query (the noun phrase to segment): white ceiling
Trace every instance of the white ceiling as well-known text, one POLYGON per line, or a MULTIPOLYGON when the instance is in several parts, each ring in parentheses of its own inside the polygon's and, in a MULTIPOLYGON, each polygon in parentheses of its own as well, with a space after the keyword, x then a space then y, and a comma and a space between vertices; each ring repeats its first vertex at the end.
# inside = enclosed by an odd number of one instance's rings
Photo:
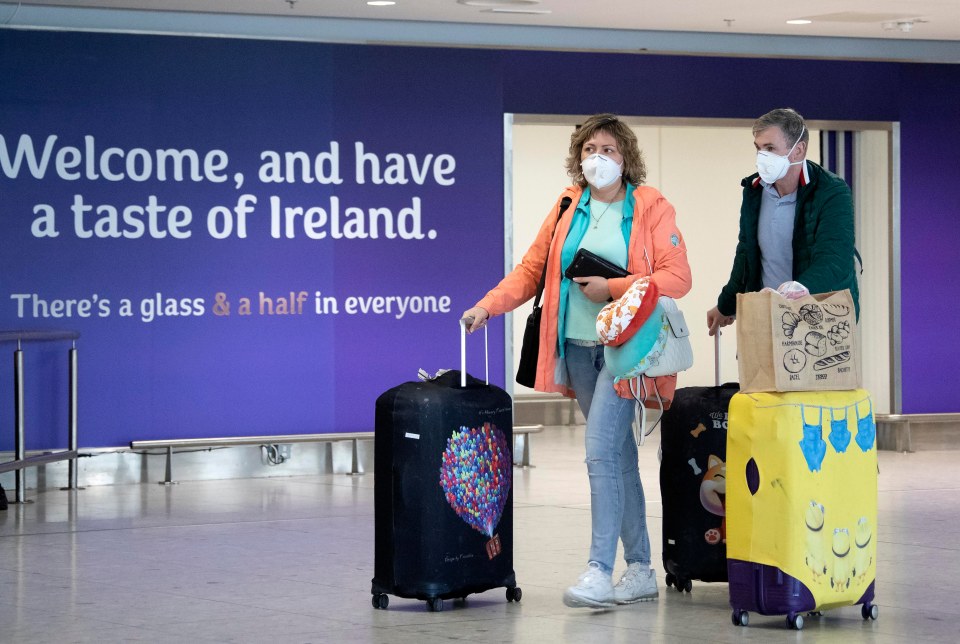
POLYGON ((373 7, 361 0, 0 0, 0 29, 55 29, 224 36, 367 44, 396 44, 568 50, 905 61, 960 64, 960 0, 765 0, 573 0, 397 0, 393 6, 373 7), (810 24, 790 25, 787 20, 810 19, 810 24))
POLYGON ((25 0, 19 3, 3 0, 3 6, 30 5, 220 14, 482 24, 744 34, 960 41, 960 0, 805 0, 801 2, 738 0, 595 0, 397 0, 395 5, 382 7, 369 6, 366 0, 73 0, 69 1, 25 0), (810 25, 789 25, 785 21, 803 18, 813 20, 810 25))

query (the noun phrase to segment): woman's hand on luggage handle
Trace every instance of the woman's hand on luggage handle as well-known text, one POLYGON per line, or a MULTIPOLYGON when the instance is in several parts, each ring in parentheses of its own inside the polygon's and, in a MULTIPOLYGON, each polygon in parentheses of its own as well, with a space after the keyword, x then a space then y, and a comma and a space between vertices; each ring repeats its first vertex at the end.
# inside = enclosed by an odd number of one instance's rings
POLYGON ((602 303, 610 301, 611 295, 607 281, 607 278, 596 276, 578 277, 572 279, 580 288, 582 293, 591 301, 595 303, 602 303))
POLYGON ((723 327, 728 326, 735 321, 735 316, 726 316, 720 313, 716 306, 707 312, 707 322, 710 336, 713 336, 719 333, 719 329, 723 327))
POLYGON ((485 326, 489 318, 489 314, 487 310, 481 307, 475 306, 463 312, 461 319, 465 320, 466 326, 466 331, 469 333, 479 330, 485 326))

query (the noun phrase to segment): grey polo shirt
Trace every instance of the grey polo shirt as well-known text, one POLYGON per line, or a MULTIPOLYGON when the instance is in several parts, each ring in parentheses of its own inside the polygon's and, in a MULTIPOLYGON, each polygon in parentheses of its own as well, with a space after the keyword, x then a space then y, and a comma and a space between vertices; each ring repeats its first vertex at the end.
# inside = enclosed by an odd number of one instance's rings
POLYGON ((797 191, 781 197, 774 186, 760 180, 763 190, 759 215, 758 238, 761 254, 762 281, 764 286, 775 289, 785 282, 793 280, 793 251, 792 247, 797 191))

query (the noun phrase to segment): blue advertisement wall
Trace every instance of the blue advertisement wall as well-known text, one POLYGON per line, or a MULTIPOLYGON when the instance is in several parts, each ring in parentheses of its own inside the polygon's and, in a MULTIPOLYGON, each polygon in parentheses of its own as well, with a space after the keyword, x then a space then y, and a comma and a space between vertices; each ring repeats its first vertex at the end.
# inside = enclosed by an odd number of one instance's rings
POLYGON ((902 126, 901 171, 902 324, 903 386, 904 411, 908 413, 960 412, 960 401, 955 374, 960 360, 960 337, 956 323, 960 317, 960 203, 957 198, 956 181, 957 152, 960 144, 960 65, 904 65, 901 75, 902 126))
POLYGON ((896 120, 898 113, 898 83, 899 65, 891 63, 712 57, 512 51, 504 53, 504 100, 507 111, 522 113, 557 113, 561 105, 563 114, 594 113, 598 102, 619 113, 663 117, 721 118, 754 119, 775 106, 794 106, 807 119, 837 119, 887 121, 896 120), (529 90, 536 82, 537 91, 529 90))
MULTIPOLYGON (((81 447, 121 445, 139 439, 372 430, 375 396, 392 385, 415 378, 417 369, 457 368, 459 361, 457 316, 477 299, 476 284, 495 284, 503 267, 502 115, 497 66, 482 52, 340 46, 278 42, 83 34, 3 32, 0 36, 0 329, 66 328, 79 331, 81 447)), ((26 344, 27 449, 64 445, 66 348, 26 344)), ((0 419, 13 419, 9 364, 5 359, 0 380, 0 419)), ((490 370, 502 374, 502 333, 493 333, 490 370)), ((11 449, 12 431, 2 431, 0 449, 11 449)), ((483 367, 477 351, 470 371, 483 367)))
MULTIPOLYGON (((958 340, 940 334, 931 314, 957 317, 958 282, 936 276, 957 274, 960 255, 951 249, 957 206, 943 177, 944 153, 960 143, 955 112, 960 76, 959 66, 861 62, 360 46, 204 38, 1 31, 0 47, 0 329, 68 328, 81 331, 81 447, 114 446, 138 439, 371 430, 375 396, 417 372, 458 366, 456 317, 500 277, 503 264, 503 112, 585 114, 601 109, 634 115, 750 119, 775 106, 792 105, 810 119, 900 121, 901 127, 904 412, 959 411, 951 382, 931 375, 930 359, 943 368, 960 360, 958 340)), ((26 348, 28 449, 62 446, 66 412, 64 346, 31 345, 26 348)), ((7 427, 13 417, 9 370, 0 363, 0 423, 7 427)), ((502 324, 491 326, 491 374, 502 383, 502 324)), ((10 449, 12 431, 1 430, 0 449, 10 449)), ((469 367, 478 374, 483 367, 475 348, 469 367)))
MULTIPOLYGON (((583 113, 593 111, 598 99, 595 92, 570 92, 574 77, 593 89, 599 79, 617 78, 603 100, 604 108, 626 114, 669 117, 718 117, 752 119, 774 107, 792 106, 808 119, 899 122, 900 126, 900 173, 901 369, 902 407, 904 413, 960 412, 960 401, 954 379, 940 377, 960 364, 960 336, 952 327, 960 315, 960 253, 957 240, 960 229, 960 210, 952 177, 955 151, 960 148, 960 65, 876 62, 605 54, 590 55, 552 52, 512 52, 504 69, 510 72, 504 84, 507 111, 541 113, 583 113), (541 91, 527 91, 536 78, 541 91)), ((718 258, 719 270, 728 271, 730 258, 718 258)), ((690 149, 689 155, 710 154, 707 150, 690 149)))

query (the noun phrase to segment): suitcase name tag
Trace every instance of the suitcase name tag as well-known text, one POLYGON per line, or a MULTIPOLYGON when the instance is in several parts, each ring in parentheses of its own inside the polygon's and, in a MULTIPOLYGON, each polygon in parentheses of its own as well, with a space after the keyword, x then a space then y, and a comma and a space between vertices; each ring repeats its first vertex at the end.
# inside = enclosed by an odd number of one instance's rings
POLYGON ((502 549, 499 534, 495 534, 486 544, 486 549, 488 557, 491 560, 501 553, 502 549))

